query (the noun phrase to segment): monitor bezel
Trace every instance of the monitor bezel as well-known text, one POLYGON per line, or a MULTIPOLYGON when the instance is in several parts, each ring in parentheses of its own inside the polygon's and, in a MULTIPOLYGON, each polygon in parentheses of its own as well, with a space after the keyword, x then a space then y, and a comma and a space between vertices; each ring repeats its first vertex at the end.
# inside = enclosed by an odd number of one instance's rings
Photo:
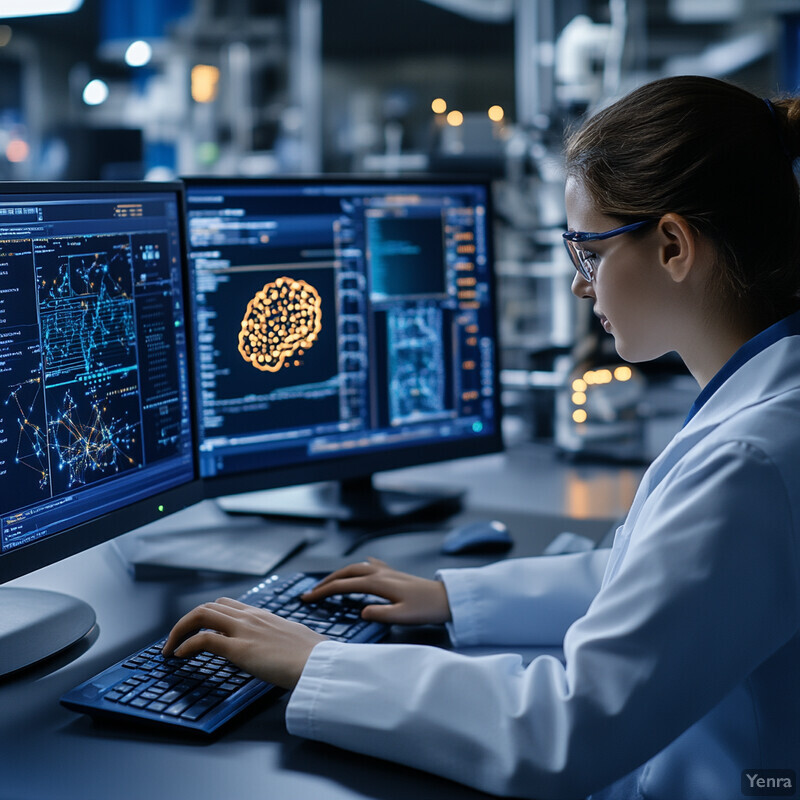
POLYGON ((23 182, 0 182, 0 197, 15 195, 48 194, 54 195, 65 194, 163 193, 175 195, 178 211, 179 245, 183 261, 182 278, 189 386, 188 397, 191 421, 192 453, 192 478, 184 483, 156 493, 150 497, 108 512, 92 520, 86 521, 4 553, 0 553, 0 585, 64 559, 201 501, 203 497, 203 487, 199 477, 197 459, 191 331, 188 322, 188 306, 189 296, 184 186, 181 181, 146 182, 142 181, 27 181, 23 182))
MULTIPOLYGON (((260 468, 249 473, 239 472, 230 475, 201 476, 206 498, 213 498, 256 491, 325 482, 363 479, 382 472, 502 452, 504 448, 502 429, 502 407, 500 393, 501 350, 498 335, 499 322, 496 271, 494 265, 494 237, 492 229, 487 227, 487 257, 491 265, 489 280, 493 314, 491 335, 495 345, 494 360, 493 410, 496 423, 494 432, 483 436, 443 443, 415 444, 379 451, 334 457, 303 463, 260 468)), ((480 185, 486 189, 486 220, 492 226, 493 214, 492 181, 489 176, 470 174, 456 176, 447 174, 375 175, 324 173, 326 174, 264 177, 181 176, 186 188, 186 203, 191 189, 203 186, 297 186, 313 182, 321 185, 428 186, 446 185, 459 186, 480 185)), ((190 359, 195 360, 194 276, 190 260, 186 259, 191 294, 189 320, 191 347, 190 359)), ((196 407, 195 429, 196 459, 199 470, 201 429, 199 387, 195 384, 196 407)), ((199 379, 197 365, 193 362, 192 374, 199 379)), ((187 230, 186 248, 190 250, 187 230)), ((185 221, 188 227, 188 205, 185 221)))

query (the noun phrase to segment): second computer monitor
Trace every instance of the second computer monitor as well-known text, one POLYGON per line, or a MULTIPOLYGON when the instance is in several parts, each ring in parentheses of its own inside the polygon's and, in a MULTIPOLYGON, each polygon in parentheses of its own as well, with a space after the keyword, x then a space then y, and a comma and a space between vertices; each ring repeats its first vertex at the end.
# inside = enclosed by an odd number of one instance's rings
MULTIPOLYGON (((370 492, 369 476, 378 471, 494 451, 501 449, 495 307, 491 244, 490 186, 485 181, 349 179, 237 180, 187 178, 187 212, 199 408, 199 464, 211 495, 330 480, 339 481, 349 509, 332 516, 363 517, 387 510, 391 497, 370 492)), ((415 510, 400 503, 395 509, 415 510)))

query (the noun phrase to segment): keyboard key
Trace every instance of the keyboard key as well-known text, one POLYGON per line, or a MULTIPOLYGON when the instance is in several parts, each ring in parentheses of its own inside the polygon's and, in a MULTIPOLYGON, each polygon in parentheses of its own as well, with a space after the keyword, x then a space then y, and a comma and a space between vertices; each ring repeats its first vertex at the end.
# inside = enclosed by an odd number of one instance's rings
MULTIPOLYGON (((164 713, 172 715, 178 715, 182 713, 193 705, 205 695, 206 691, 202 689, 195 689, 190 692, 167 708, 164 713)), ((165 702, 164 697, 161 702, 165 702)))
POLYGON ((188 720, 197 720, 210 710, 218 705, 223 699, 215 696, 206 696, 190 707, 181 716, 188 720))
POLYGON ((166 708, 163 713, 174 716, 178 716, 184 712, 192 702, 182 699, 175 702, 166 708))
POLYGON ((171 703, 184 695, 192 689, 192 686, 184 683, 178 685, 166 692, 160 697, 163 702, 171 703))
POLYGON ((322 634, 326 634, 331 627, 330 623, 312 620, 308 622, 308 627, 309 627, 316 632, 322 634))
POLYGON ((360 634, 366 627, 366 625, 360 625, 358 626, 354 626, 348 630, 344 635, 343 633, 343 638, 348 640, 354 638, 360 634))

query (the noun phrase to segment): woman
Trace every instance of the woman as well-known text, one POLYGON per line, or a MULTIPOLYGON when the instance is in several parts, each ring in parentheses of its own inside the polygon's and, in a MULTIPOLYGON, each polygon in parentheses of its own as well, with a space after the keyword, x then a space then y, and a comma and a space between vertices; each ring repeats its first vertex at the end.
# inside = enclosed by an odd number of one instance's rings
POLYGON ((331 575, 308 595, 309 600, 352 590, 383 595, 392 603, 368 608, 363 616, 395 623, 445 622, 456 645, 563 645, 565 663, 545 655, 524 666, 515 654, 474 659, 427 646, 338 645, 304 628, 226 599, 195 609, 175 626, 165 649, 183 656, 204 648, 221 654, 255 674, 294 691, 286 712, 291 732, 421 768, 496 794, 533 797, 714 798, 740 796, 744 771, 800 767, 800 202, 791 163, 800 152, 800 100, 765 101, 733 86, 707 78, 679 77, 649 83, 589 120, 567 143, 567 247, 577 269, 572 292, 590 302, 623 359, 643 361, 675 349, 702 389, 682 430, 649 468, 611 551, 508 561, 478 569, 443 571, 434 582, 404 575, 377 561, 351 565, 331 575))

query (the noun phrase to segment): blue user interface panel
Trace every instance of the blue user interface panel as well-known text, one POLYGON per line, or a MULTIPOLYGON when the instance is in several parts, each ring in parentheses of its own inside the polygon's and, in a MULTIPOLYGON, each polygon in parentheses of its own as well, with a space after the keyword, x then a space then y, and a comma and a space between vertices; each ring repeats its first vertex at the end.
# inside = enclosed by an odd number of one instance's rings
POLYGON ((351 181, 225 181, 187 180, 187 225, 197 347, 201 476, 211 478, 263 469, 380 454, 391 468, 393 452, 409 453, 456 443, 468 448, 497 437, 496 354, 488 186, 480 183, 378 183, 351 181))
POLYGON ((65 193, 0 194, 0 481, 0 552, 6 553, 194 479, 180 243, 181 199, 179 192, 147 190, 108 194, 97 189, 65 193))

